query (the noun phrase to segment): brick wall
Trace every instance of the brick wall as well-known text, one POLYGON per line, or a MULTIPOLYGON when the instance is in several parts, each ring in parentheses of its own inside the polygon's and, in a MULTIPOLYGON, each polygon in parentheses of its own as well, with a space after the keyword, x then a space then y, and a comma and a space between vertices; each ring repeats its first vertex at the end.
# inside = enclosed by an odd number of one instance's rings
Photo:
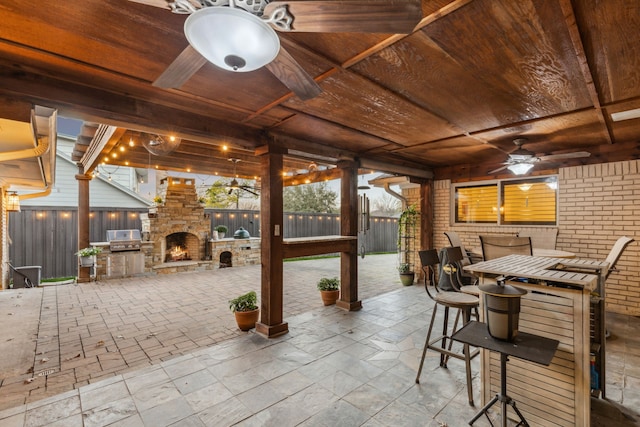
MULTIPOLYGON (((558 247, 577 253, 579 257, 599 259, 605 259, 618 237, 625 235, 640 241, 640 207, 637 203, 640 199, 640 161, 636 160, 561 169, 559 174, 560 202, 558 247)), ((606 284, 606 308, 610 311, 640 316, 640 266, 638 262, 638 256, 640 252, 640 242, 635 242, 628 246, 617 264, 617 272, 612 273, 606 284)))
MULTIPOLYGON (((618 237, 625 235, 640 241, 640 160, 564 168, 559 170, 559 205, 557 249, 575 252, 578 257, 604 260, 618 237)), ((638 261, 640 242, 635 242, 628 246, 617 264, 618 272, 612 273, 606 284, 607 299, 606 307, 608 311, 639 316, 640 312, 640 265, 638 261)), ((443 231, 456 230, 468 250, 480 246, 478 234, 516 233, 524 227, 506 226, 451 225, 450 221, 451 181, 445 180, 434 182, 434 240, 436 248, 441 248, 449 244, 443 231)))

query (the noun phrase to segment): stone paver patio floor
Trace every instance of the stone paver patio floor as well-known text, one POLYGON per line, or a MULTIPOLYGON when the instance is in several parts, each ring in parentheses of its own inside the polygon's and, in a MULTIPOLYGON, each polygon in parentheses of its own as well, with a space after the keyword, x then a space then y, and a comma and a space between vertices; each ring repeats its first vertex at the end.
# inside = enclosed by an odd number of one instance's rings
MULTIPOLYGON (((480 403, 479 358, 472 362, 475 408, 467 404, 464 364, 451 361, 447 370, 438 367, 439 356, 429 351, 419 385, 414 381, 433 304, 419 285, 402 287, 395 269, 395 255, 366 256, 359 264, 361 311, 353 312, 323 306, 314 284, 321 277, 338 275, 338 258, 285 263, 285 317, 291 332, 273 339, 238 331, 226 301, 250 290, 259 291, 260 266, 71 285, 12 291, 0 297, 0 318, 8 310, 22 315, 16 331, 3 330, 0 339, 11 334, 33 334, 32 340, 2 339, 2 348, 30 345, 29 373, 20 373, 24 366, 4 367, 0 398, 0 423, 3 427, 24 426, 80 427, 247 426, 462 426, 477 412, 480 403), (35 308, 33 292, 41 294, 41 306, 35 308), (41 320, 35 331, 27 313, 41 320), (20 307, 25 297, 31 305, 20 307)), ((592 401, 592 426, 640 426, 636 408, 640 406, 639 318, 612 314, 608 325, 610 330, 607 391, 610 401, 592 401)), ((473 424, 477 427, 490 425, 483 417, 473 424)), ((537 419, 532 425, 555 425, 537 419)), ((526 410, 526 402, 517 402, 521 410, 526 410)), ((495 424, 497 412, 490 414, 495 424)))
MULTIPOLYGON (((116 374, 152 365, 201 348, 245 334, 237 328, 233 314, 229 311, 228 300, 253 289, 260 295, 260 265, 199 272, 121 279, 8 291, 18 292, 29 299, 31 330, 23 333, 33 345, 20 365, 0 374, 0 409, 30 402, 79 387, 116 374), (41 293, 40 301, 34 301, 34 293, 41 293)), ((339 276, 340 258, 284 262, 284 319, 323 306, 315 284, 321 277, 339 276)), ((395 267, 396 255, 371 255, 359 260, 359 298, 369 298, 401 287, 395 267)), ((6 310, 12 313, 27 309, 26 304, 16 307, 8 300, 6 310)), ((21 320, 25 328, 28 320, 21 320)))

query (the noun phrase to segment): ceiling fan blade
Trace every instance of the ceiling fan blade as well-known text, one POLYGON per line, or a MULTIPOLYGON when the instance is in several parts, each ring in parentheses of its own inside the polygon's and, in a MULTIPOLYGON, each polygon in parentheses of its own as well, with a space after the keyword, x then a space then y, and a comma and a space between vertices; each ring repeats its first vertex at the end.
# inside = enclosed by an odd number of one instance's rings
POLYGON ((252 190, 247 187, 243 186, 242 185, 241 189, 255 196, 258 196, 258 194, 252 190))
POLYGON ((555 160, 561 159, 582 158, 588 157, 592 154, 591 153, 583 151, 579 152, 576 152, 560 154, 541 156, 537 157, 542 161, 555 160))
POLYGON ((310 0, 312 1, 275 1, 268 4, 265 9, 265 16, 271 16, 275 9, 282 6, 286 6, 289 13, 294 17, 291 31, 312 32, 346 32, 371 33, 407 34, 412 32, 415 27, 422 18, 421 0, 355 0, 321 1, 310 0))
POLYGON ((180 54, 165 70, 153 83, 153 86, 167 89, 170 88, 177 88, 181 86, 195 74, 206 62, 208 61, 189 44, 180 54))
POLYGON ((281 46, 278 56, 270 63, 266 65, 267 69, 286 86, 302 100, 308 100, 318 95, 323 91, 313 79, 291 55, 281 46))
POLYGON ((505 165, 497 169, 491 171, 487 173, 490 175, 496 173, 508 168, 509 165, 505 165))

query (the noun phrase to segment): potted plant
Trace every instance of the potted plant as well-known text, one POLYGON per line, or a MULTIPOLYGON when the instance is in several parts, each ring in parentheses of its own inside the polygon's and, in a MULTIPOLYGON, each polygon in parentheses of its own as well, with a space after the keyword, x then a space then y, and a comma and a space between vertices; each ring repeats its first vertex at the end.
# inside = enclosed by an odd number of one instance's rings
POLYGON ((76 254, 80 260, 80 267, 92 267, 95 262, 95 255, 99 254, 103 249, 99 247, 89 247, 79 250, 76 254))
POLYGON ((259 316, 259 309, 257 305, 257 295, 254 290, 229 301, 231 311, 234 312, 237 324, 240 330, 247 331, 254 328, 259 316))
POLYGON ((340 285, 338 277, 333 278, 321 278, 317 284, 317 288, 320 292, 323 303, 326 306, 335 304, 339 296, 339 289, 340 285))
POLYGON ((228 230, 227 226, 223 225, 218 225, 213 229, 218 232, 218 237, 221 239, 225 237, 225 234, 228 230))
POLYGON ((398 222, 398 237, 397 244, 399 260, 398 269, 400 276, 401 283, 405 286, 411 286, 414 282, 415 276, 412 261, 415 256, 414 251, 414 247, 416 235, 416 227, 421 213, 416 209, 415 205, 411 205, 401 212, 398 222))
POLYGON ((153 202, 152 206, 150 206, 148 211, 151 218, 155 218, 157 214, 158 210, 158 206, 162 205, 163 201, 162 197, 158 195, 157 195, 153 198, 153 202))
POLYGON ((407 263, 400 263, 398 267, 398 271, 400 276, 401 283, 405 286, 409 286, 413 284, 415 278, 415 274, 411 267, 411 264, 407 263))

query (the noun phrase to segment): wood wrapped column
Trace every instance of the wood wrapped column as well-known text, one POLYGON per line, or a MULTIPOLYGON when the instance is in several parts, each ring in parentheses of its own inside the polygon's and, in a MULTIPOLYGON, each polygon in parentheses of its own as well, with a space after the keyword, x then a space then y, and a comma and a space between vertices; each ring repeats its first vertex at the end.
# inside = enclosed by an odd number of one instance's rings
POLYGON ((337 166, 342 170, 341 183, 341 207, 340 218, 341 236, 356 237, 348 242, 350 243, 348 250, 342 250, 340 254, 341 258, 341 270, 340 274, 341 284, 340 298, 335 305, 338 307, 350 311, 361 310, 362 304, 358 297, 358 278, 357 245, 358 221, 357 196, 358 163, 353 161, 340 161, 337 166))
POLYGON ((429 180, 427 181, 422 181, 420 185, 420 209, 421 213, 420 222, 420 249, 423 250, 434 248, 433 229, 433 218, 435 218, 433 195, 433 180, 429 180))
POLYGON ((256 325, 256 331, 269 338, 278 336, 288 332, 288 324, 283 321, 283 248, 282 244, 283 224, 283 180, 282 176, 283 162, 283 153, 281 149, 271 146, 267 146, 255 151, 261 160, 261 260, 262 267, 261 274, 261 301, 260 320, 256 325))
MULTIPOLYGON (((78 250, 89 246, 90 242, 90 233, 89 229, 90 213, 90 184, 91 177, 84 174, 80 171, 75 177, 78 182, 78 250)), ((89 282, 91 278, 91 267, 80 267, 79 258, 78 259, 78 282, 89 282)))

